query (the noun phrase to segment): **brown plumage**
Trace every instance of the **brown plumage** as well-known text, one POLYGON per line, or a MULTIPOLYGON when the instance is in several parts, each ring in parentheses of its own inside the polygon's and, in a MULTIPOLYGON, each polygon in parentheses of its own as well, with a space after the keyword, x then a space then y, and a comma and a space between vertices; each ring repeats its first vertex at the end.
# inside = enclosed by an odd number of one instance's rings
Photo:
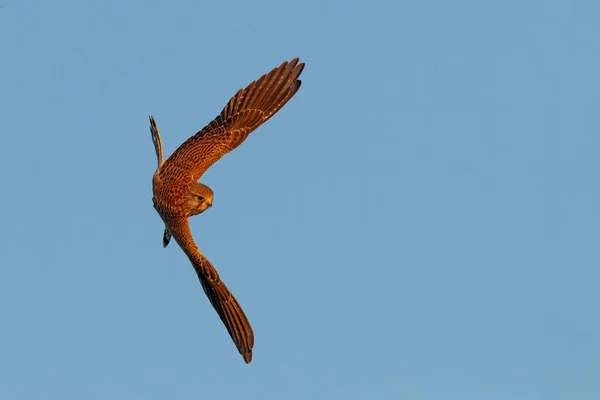
POLYGON ((233 96, 220 114, 209 124, 182 144, 165 162, 160 134, 153 116, 150 116, 150 127, 158 161, 158 167, 153 177, 153 204, 165 224, 163 246, 167 246, 172 236, 191 261, 206 295, 226 327, 238 350, 248 364, 251 360, 254 337, 252 328, 244 312, 211 263, 199 250, 193 239, 187 217, 199 214, 212 206, 213 192, 209 187, 197 182, 208 168, 226 154, 241 144, 251 132, 269 119, 291 99, 301 86, 301 82, 298 78, 305 65, 296 58, 289 62, 285 62, 238 92, 233 96))

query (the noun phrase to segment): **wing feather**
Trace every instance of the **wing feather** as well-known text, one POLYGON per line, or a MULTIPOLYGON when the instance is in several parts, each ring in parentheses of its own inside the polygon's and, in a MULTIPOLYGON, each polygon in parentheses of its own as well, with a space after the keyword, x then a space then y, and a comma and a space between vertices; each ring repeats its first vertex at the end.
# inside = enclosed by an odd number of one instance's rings
POLYGON ((270 118, 290 100, 301 86, 301 82, 298 78, 304 67, 304 63, 298 63, 299 59, 295 57, 292 61, 283 63, 236 93, 229 101, 218 116, 201 130, 184 142, 163 165, 160 170, 161 178, 166 179, 170 177, 176 178, 182 183, 189 183, 197 180, 205 173, 208 168, 226 154, 240 145, 249 135, 253 131, 270 118))
POLYGON ((204 291, 210 302, 224 324, 239 352, 248 364, 252 359, 252 350, 254 343, 254 335, 252 327, 241 306, 222 280, 217 271, 207 258, 200 252, 193 239, 187 218, 178 218, 165 221, 172 235, 190 260, 197 274, 204 291))

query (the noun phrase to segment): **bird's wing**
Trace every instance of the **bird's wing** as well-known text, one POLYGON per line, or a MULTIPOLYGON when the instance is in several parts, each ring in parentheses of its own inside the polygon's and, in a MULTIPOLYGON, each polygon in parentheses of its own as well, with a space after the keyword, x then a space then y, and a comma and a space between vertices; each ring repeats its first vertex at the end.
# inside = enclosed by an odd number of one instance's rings
POLYGON ((239 352, 248 364, 252 359, 252 350, 254 343, 254 334, 249 321, 240 305, 224 283, 220 278, 218 273, 211 263, 199 250, 193 239, 187 218, 179 218, 166 221, 169 231, 186 254, 190 260, 198 276, 205 293, 224 324, 239 352))
POLYGON ((220 114, 209 124, 182 144, 169 158, 161 169, 161 177, 169 179, 169 177, 190 183, 199 179, 209 167, 226 154, 241 144, 253 130, 269 119, 291 99, 301 86, 301 82, 298 78, 304 67, 304 63, 297 63, 300 59, 296 58, 289 62, 285 62, 249 85, 245 89, 241 89, 233 96, 220 114))

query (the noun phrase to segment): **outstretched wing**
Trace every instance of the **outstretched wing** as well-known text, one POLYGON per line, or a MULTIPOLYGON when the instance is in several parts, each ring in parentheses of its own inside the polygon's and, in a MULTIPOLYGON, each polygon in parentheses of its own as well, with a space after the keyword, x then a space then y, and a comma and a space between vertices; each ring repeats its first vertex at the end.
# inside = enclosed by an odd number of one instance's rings
POLYGON ((178 218, 165 221, 169 231, 186 254, 190 260, 198 276, 205 293, 224 324, 233 341, 246 363, 250 363, 252 359, 252 350, 254 343, 254 334, 249 321, 240 305, 220 277, 217 271, 206 257, 200 252, 193 239, 187 218, 178 218))
POLYGON ((304 63, 297 63, 300 59, 296 58, 289 62, 285 62, 249 85, 244 89, 239 90, 230 100, 221 113, 209 124, 182 144, 165 163, 160 172, 162 178, 167 179, 171 177, 177 179, 182 183, 197 181, 209 167, 226 154, 241 144, 248 136, 254 130, 269 119, 291 99, 301 86, 301 82, 298 78, 304 67, 304 63))

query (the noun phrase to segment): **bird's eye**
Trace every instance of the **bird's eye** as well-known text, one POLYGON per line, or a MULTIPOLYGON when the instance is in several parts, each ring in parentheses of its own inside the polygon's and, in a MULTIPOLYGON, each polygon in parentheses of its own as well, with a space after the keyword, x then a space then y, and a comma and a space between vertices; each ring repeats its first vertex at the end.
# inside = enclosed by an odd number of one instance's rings
POLYGON ((204 197, 200 196, 198 196, 198 200, 201 202, 204 202, 204 197))

